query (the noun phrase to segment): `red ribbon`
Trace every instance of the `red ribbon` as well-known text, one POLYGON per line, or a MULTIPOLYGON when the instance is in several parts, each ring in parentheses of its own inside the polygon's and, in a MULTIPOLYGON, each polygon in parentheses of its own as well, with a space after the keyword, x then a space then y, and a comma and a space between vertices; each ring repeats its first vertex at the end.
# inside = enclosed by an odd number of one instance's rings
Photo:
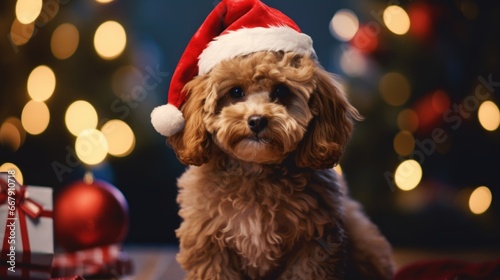
MULTIPOLYGON (((29 239, 29 235, 27 229, 27 223, 26 216, 29 216, 31 219, 36 220, 41 217, 52 217, 52 211, 43 209, 43 206, 28 197, 27 186, 21 185, 14 179, 15 185, 13 198, 15 199, 15 210, 18 214, 18 218, 14 219, 15 215, 13 216, 7 211, 7 225, 9 221, 15 221, 19 226, 21 234, 21 242, 23 246, 21 264, 28 264, 31 260, 31 251, 29 239)), ((8 203, 9 193, 9 184, 0 178, 0 205, 8 203)), ((10 228, 6 226, 5 231, 2 249, 2 257, 9 253, 10 244, 8 243, 10 234, 10 228)), ((21 267, 21 277, 25 278, 29 278, 29 270, 23 269, 21 267)), ((7 268, 1 266, 0 271, 0 276, 4 277, 7 276, 7 268)), ((46 270, 50 270, 49 266, 46 270)))

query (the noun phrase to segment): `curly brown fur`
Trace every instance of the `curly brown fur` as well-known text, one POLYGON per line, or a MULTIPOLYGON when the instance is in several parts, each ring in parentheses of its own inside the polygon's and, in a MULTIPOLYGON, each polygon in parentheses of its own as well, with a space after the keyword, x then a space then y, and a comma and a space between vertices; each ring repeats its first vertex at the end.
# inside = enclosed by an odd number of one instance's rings
POLYGON ((177 260, 187 272, 187 279, 344 279, 346 263, 359 264, 356 269, 367 279, 390 279, 393 271, 389 244, 346 193, 344 185, 331 168, 340 158, 352 131, 353 121, 361 117, 349 103, 333 77, 320 67, 315 59, 290 52, 260 52, 222 62, 205 75, 195 78, 184 87, 190 95, 181 109, 186 120, 186 127, 168 140, 183 163, 191 165, 178 182, 180 190, 178 200, 183 221, 177 232, 181 244, 177 260), (251 129, 250 120, 254 115, 266 120, 261 129, 251 129))

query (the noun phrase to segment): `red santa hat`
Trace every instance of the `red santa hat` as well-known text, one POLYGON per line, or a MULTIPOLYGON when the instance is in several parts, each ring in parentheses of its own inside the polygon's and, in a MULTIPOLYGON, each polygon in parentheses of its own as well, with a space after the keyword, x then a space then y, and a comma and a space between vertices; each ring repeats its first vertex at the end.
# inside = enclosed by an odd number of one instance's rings
POLYGON ((183 91, 184 85, 198 75, 208 74, 214 66, 224 60, 261 51, 282 51, 286 52, 293 51, 304 55, 309 54, 314 55, 314 50, 312 46, 312 39, 301 31, 295 22, 281 12, 264 4, 258 0, 222 0, 210 14, 192 38, 185 50, 173 74, 168 94, 168 104, 157 107, 151 112, 151 120, 154 127, 160 134, 168 137, 183 129, 185 121, 183 116, 179 109, 186 100, 188 94, 183 91))

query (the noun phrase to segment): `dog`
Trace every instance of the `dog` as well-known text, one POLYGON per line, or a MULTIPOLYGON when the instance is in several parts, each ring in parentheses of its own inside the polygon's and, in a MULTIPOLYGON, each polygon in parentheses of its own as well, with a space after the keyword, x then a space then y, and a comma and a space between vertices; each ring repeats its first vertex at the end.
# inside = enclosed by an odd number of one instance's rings
POLYGON ((337 79, 321 67, 315 56, 291 51, 260 51, 223 60, 207 73, 195 77, 184 86, 188 98, 180 109, 185 119, 185 127, 179 132, 167 138, 182 164, 191 165, 178 181, 179 193, 177 200, 180 206, 179 214, 183 220, 176 234, 181 242, 177 260, 187 272, 187 279, 346 279, 391 279, 394 271, 390 245, 374 224, 364 214, 359 204, 350 198, 343 178, 331 168, 339 162, 353 129, 354 122, 361 119, 360 114, 349 102, 337 79))
POLYGON ((151 114, 152 124, 159 133, 165 136, 181 162, 190 166, 178 180, 179 192, 177 200, 180 206, 179 214, 183 220, 176 233, 181 245, 176 259, 187 272, 187 279, 269 280, 273 279, 391 279, 394 270, 391 255, 391 246, 363 212, 359 204, 350 198, 344 179, 331 169, 339 162, 352 132, 354 123, 362 117, 349 102, 337 79, 320 66, 310 37, 301 31, 295 22, 278 10, 267 6, 258 0, 222 0, 209 15, 190 41, 173 74, 169 89, 167 104, 156 107, 151 114))

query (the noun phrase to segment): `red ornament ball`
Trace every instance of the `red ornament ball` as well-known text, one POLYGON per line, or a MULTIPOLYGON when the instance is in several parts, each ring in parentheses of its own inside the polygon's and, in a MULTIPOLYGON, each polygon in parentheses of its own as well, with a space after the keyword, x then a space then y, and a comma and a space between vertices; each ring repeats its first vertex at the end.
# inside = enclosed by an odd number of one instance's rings
POLYGON ((75 251, 100 246, 108 245, 122 242, 127 234, 129 221, 128 218, 128 205, 122 193, 114 186, 106 182, 98 180, 94 180, 89 183, 82 181, 78 181, 64 188, 55 199, 54 212, 54 224, 56 243, 67 251, 75 251))

